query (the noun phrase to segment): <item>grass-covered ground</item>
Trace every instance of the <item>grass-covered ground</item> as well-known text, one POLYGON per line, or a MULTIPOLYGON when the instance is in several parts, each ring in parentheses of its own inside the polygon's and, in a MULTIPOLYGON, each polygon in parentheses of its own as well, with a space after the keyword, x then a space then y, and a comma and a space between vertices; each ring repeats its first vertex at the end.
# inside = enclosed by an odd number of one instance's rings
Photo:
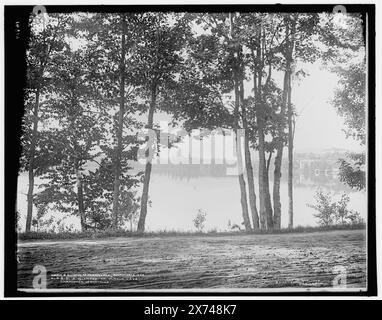
POLYGON ((123 230, 85 231, 87 232, 65 232, 59 233, 37 232, 32 231, 27 233, 23 232, 18 234, 18 239, 22 241, 25 240, 63 240, 68 239, 72 240, 77 239, 101 239, 113 237, 145 237, 168 236, 230 236, 248 234, 276 234, 293 233, 316 232, 339 230, 356 230, 365 229, 366 225, 363 223, 358 224, 347 224, 326 226, 308 227, 298 226, 292 229, 286 228, 271 231, 265 230, 259 230, 248 233, 244 231, 234 231, 218 232, 214 230, 203 232, 195 232, 191 231, 187 232, 168 230, 140 233, 123 230))
POLYGON ((20 241, 18 245, 18 288, 31 288, 35 274, 31 273, 36 265, 43 266, 47 271, 47 288, 116 289, 226 289, 301 288, 332 288, 332 283, 339 270, 346 270, 347 288, 366 288, 366 229, 322 231, 316 228, 311 232, 305 228, 296 233, 283 231, 277 234, 174 234, 149 234, 143 237, 127 237, 122 234, 118 237, 91 239, 79 238, 63 240, 59 239, 26 241, 20 241))

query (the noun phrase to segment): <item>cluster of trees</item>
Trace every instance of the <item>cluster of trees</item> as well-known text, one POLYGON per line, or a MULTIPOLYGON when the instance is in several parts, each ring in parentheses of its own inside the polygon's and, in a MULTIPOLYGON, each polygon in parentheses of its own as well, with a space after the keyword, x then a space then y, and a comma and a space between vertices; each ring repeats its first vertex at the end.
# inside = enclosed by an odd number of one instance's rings
MULTIPOLYGON (((366 144, 366 112, 365 108, 366 102, 366 97, 365 93, 366 85, 366 69, 365 60, 352 64, 346 68, 337 68, 340 79, 340 88, 336 91, 333 103, 339 115, 344 117, 346 126, 345 131, 346 135, 359 142, 363 148, 366 144)), ((365 190, 366 186, 366 154, 362 152, 360 153, 349 153, 346 159, 340 159, 340 171, 339 176, 341 181, 347 184, 354 189, 359 190, 365 190)))
MULTIPOLYGON (((347 137, 359 142, 361 147, 365 148, 367 140, 366 123, 367 114, 366 103, 367 92, 366 90, 367 76, 366 57, 365 53, 366 45, 366 40, 362 35, 366 34, 365 30, 362 30, 362 25, 354 19, 349 19, 342 27, 336 28, 332 28, 330 20, 326 22, 327 26, 333 30, 332 35, 325 38, 327 45, 331 47, 331 51, 328 57, 325 61, 330 61, 332 70, 337 73, 339 80, 338 87, 334 95, 332 103, 338 113, 344 120, 345 127, 343 129, 347 137)), ((355 190, 366 190, 366 154, 363 152, 357 153, 353 152, 348 154, 346 159, 340 159, 339 176, 340 180, 355 190)))
POLYGON ((144 232, 149 198, 151 162, 147 161, 143 172, 132 171, 132 163, 137 160, 137 150, 144 144, 147 156, 161 147, 138 139, 138 132, 146 128, 158 131, 154 121, 155 112, 163 111, 171 115, 174 123, 181 124, 186 130, 226 128, 236 133, 236 150, 239 166, 243 164, 245 170, 239 170, 238 179, 240 189, 242 214, 245 230, 262 229, 279 229, 281 225, 280 181, 284 147, 288 148, 288 163, 289 227, 293 227, 293 143, 296 113, 292 101, 293 78, 306 76, 304 70, 296 69, 300 62, 314 62, 320 59, 335 61, 342 54, 342 50, 359 51, 364 46, 357 37, 363 37, 354 28, 361 28, 360 20, 355 14, 346 18, 355 38, 348 37, 343 43, 336 38, 339 28, 333 21, 333 15, 320 14, 216 13, 183 13, 145 12, 141 13, 101 13, 50 14, 48 23, 44 26, 31 22, 31 36, 27 53, 28 69, 28 85, 25 91, 25 112, 21 170, 28 171, 29 183, 26 231, 30 231, 34 205, 40 216, 49 209, 72 213, 80 218, 82 230, 116 228, 123 227, 127 221, 136 222, 138 231, 144 232), (258 201, 256 191, 251 150, 256 150, 259 156, 258 201), (41 176, 44 181, 39 192, 34 190, 36 176, 41 176), (274 155, 273 189, 270 185, 270 164, 274 155), (282 84, 277 83, 275 74, 282 75, 282 84), (240 136, 239 129, 245 129, 245 137, 240 136), (97 169, 89 170, 90 165, 97 169))

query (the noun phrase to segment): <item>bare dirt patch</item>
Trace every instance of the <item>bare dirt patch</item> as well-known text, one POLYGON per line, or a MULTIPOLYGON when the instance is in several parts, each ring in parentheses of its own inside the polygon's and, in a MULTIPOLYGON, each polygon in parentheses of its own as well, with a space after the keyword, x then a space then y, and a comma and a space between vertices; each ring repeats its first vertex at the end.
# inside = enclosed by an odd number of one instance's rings
POLYGON ((19 242, 18 288, 32 288, 33 276, 32 271, 35 265, 43 265, 47 271, 47 288, 149 289, 234 288, 331 288, 333 279, 336 275, 333 269, 339 266, 346 268, 347 286, 351 288, 366 288, 366 234, 365 230, 350 230, 324 232, 270 235, 244 235, 208 237, 182 236, 174 237, 126 238, 115 238, 100 240, 19 242))

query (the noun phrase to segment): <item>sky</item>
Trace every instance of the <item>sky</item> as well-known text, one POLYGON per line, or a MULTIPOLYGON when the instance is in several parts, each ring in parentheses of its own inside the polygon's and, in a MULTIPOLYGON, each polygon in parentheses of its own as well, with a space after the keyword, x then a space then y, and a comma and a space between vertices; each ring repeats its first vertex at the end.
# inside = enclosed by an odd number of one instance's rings
POLYGON ((347 149, 354 151, 362 150, 358 142, 346 137, 343 131, 344 125, 344 119, 338 115, 334 107, 330 102, 334 95, 335 90, 337 86, 337 75, 327 70, 322 69, 318 63, 304 65, 304 69, 311 75, 302 80, 300 84, 295 83, 292 89, 292 100, 296 107, 299 116, 296 121, 295 146, 296 151, 328 149, 332 148, 347 149))

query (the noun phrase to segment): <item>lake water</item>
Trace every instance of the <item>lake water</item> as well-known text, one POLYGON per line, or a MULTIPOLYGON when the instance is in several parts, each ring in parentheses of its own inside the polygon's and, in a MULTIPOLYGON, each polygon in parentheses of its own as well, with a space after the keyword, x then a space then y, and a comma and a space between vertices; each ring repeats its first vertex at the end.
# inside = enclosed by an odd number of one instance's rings
MULTIPOLYGON (((227 230, 228 220, 239 225, 242 222, 239 185, 237 176, 198 175, 182 174, 170 174, 159 170, 158 173, 154 166, 150 187, 150 199, 152 204, 148 209, 146 229, 151 231, 162 230, 176 230, 181 231, 194 230, 193 220, 200 208, 207 213, 205 225, 206 229, 227 230)), ((349 208, 359 211, 362 217, 366 219, 367 209, 367 197, 366 192, 354 192, 345 186, 335 177, 316 172, 295 173, 294 186, 294 226, 316 226, 317 222, 314 216, 315 210, 306 205, 314 203, 314 194, 318 187, 326 191, 332 192, 337 200, 343 191, 350 195, 350 201, 349 208)), ((19 180, 17 206, 22 216, 20 222, 23 230, 25 226, 25 217, 27 205, 26 196, 28 185, 27 174, 21 174, 19 180)), ((288 205, 287 182, 282 179, 281 186, 281 191, 282 212, 281 223, 283 227, 287 227, 288 215, 288 205)), ((72 224, 79 228, 79 219, 75 217, 70 217, 65 220, 67 224, 72 224)), ((255 181, 256 192, 258 197, 258 182, 255 181)), ((271 191, 274 184, 271 179, 270 184, 271 191)), ((58 212, 54 214, 63 217, 58 212)), ((287 178, 285 173, 283 179, 287 178)), ((40 183, 38 178, 36 184, 40 183)))

